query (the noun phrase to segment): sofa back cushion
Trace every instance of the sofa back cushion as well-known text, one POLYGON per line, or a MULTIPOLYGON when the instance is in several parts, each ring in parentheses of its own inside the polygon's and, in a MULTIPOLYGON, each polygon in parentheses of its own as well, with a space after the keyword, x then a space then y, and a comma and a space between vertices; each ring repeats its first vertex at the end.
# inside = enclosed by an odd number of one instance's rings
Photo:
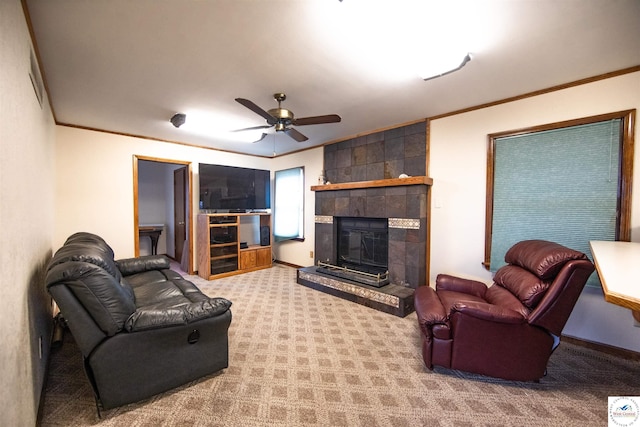
POLYGON ((494 283, 508 290, 519 299, 522 304, 530 309, 535 307, 542 298, 549 287, 549 283, 542 280, 529 271, 519 266, 513 265, 508 265, 499 269, 494 277, 494 283))
POLYGON ((108 335, 113 335, 122 329, 126 320, 135 310, 135 303, 133 291, 122 276, 114 260, 112 249, 98 236, 87 233, 75 233, 65 243, 55 254, 49 264, 46 280, 46 287, 61 285, 69 287, 75 296, 104 332, 108 335))
POLYGON ((58 250, 50 262, 49 267, 62 263, 70 261, 81 261, 90 263, 102 268, 107 272, 112 275, 119 284, 131 298, 134 298, 134 293, 131 287, 123 276, 114 258, 114 253, 111 247, 101 237, 91 233, 85 232, 79 232, 72 235, 66 240, 64 245, 58 250))
POLYGON ((585 254, 568 248, 559 244, 542 240, 525 240, 517 243, 509 249, 505 255, 505 261, 509 264, 517 265, 535 274, 540 280, 549 281, 555 277, 566 263, 570 260, 583 259, 588 259, 585 254))
POLYGON ((122 330, 127 319, 135 310, 134 301, 112 275, 102 268, 91 263, 79 261, 71 261, 58 264, 48 270, 46 278, 46 284, 48 288, 55 286, 67 286, 104 333, 111 336, 122 330))
POLYGON ((69 261, 70 260, 90 262, 101 267, 111 274, 119 282, 122 276, 116 265, 112 248, 99 236, 85 232, 79 232, 70 236, 65 242, 62 248, 59 249, 54 258, 57 263, 69 261))

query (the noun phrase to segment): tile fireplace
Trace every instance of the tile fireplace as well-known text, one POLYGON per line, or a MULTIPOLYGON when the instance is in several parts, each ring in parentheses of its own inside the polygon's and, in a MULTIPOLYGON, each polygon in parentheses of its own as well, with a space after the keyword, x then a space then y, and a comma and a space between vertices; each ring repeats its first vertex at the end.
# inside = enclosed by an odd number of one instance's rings
MULTIPOLYGON (((345 266, 363 271, 377 273, 386 268, 389 272, 391 282, 413 288, 426 283, 426 209, 427 185, 402 185, 404 186, 380 187, 362 190, 358 189, 330 191, 316 191, 316 207, 320 201, 320 214, 316 214, 315 247, 316 260, 339 266, 345 266), (362 224, 372 220, 377 221, 379 227, 386 228, 386 232, 368 230, 356 232, 353 236, 341 234, 340 225, 346 221, 357 224, 362 224), (376 205, 373 214, 369 216, 366 209, 357 212, 359 216, 352 216, 355 212, 348 208, 343 210, 340 206, 354 206, 367 204, 376 205), (358 247, 351 251, 344 247, 363 239, 367 248, 358 247), (385 243, 379 243, 383 232, 387 237, 385 243), (374 254, 368 251, 374 250, 373 242, 377 243, 374 254)), ((399 180, 389 180, 397 183, 399 180)))
POLYGON ((427 219, 428 191, 433 181, 426 176, 426 122, 417 123, 325 146, 324 159, 325 175, 332 183, 311 187, 315 194, 315 266, 299 269, 297 282, 401 317, 413 311, 413 289, 427 283, 427 219), (388 272, 388 283, 377 286, 318 271, 318 262, 375 275, 388 272), (410 175, 399 179, 400 174, 410 175))

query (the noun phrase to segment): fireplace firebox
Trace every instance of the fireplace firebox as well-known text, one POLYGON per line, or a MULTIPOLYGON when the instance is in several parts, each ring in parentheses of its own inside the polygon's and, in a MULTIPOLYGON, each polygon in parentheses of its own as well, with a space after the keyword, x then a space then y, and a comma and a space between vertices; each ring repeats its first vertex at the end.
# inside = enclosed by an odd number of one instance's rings
POLYGON ((387 218, 370 218, 338 217, 336 221, 337 229, 336 264, 318 261, 317 271, 374 287, 381 287, 390 283, 390 277, 388 267, 388 250, 389 246, 388 223, 387 218))
POLYGON ((337 223, 338 227, 337 266, 372 274, 384 273, 388 271, 388 222, 386 218, 363 218, 339 217, 337 223))

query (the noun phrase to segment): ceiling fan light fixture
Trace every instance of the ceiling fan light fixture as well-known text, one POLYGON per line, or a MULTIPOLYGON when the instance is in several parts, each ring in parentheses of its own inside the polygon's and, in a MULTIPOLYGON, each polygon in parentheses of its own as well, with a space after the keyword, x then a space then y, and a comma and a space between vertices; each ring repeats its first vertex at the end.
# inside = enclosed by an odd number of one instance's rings
POLYGON ((223 139, 230 141, 242 143, 256 143, 262 141, 266 137, 267 133, 255 130, 254 131, 237 133, 232 131, 218 134, 217 137, 223 139))
POLYGON ((186 114, 180 113, 176 113, 171 117, 170 121, 173 125, 174 127, 179 128, 186 122, 186 114))
POLYGON ((428 69, 422 72, 421 76, 425 82, 457 71, 464 67, 471 59, 471 54, 467 52, 460 63, 459 57, 450 57, 435 61, 435 64, 428 69))
POLYGON ((235 101, 257 114, 263 117, 267 121, 267 125, 250 127, 251 128, 238 129, 234 132, 241 132, 249 130, 261 129, 274 127, 276 132, 283 132, 290 137, 298 142, 303 142, 309 140, 306 136, 289 125, 300 126, 331 123, 336 123, 341 121, 340 116, 334 114, 319 116, 306 117, 295 119, 293 112, 281 107, 281 102, 287 99, 285 93, 275 93, 273 97, 278 103, 278 108, 271 109, 266 111, 248 99, 242 98, 235 98, 235 101))

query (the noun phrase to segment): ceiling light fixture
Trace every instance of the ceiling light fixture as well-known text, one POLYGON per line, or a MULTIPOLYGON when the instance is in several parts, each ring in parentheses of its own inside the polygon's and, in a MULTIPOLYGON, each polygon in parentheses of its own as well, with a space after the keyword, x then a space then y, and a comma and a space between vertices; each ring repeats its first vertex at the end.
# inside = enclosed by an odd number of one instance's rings
POLYGON ((177 128, 178 128, 183 125, 186 121, 186 114, 181 113, 177 113, 171 117, 170 122, 177 128))
POLYGON ((246 121, 239 122, 232 117, 224 117, 197 110, 188 110, 189 121, 186 120, 187 113, 177 113, 172 116, 169 121, 174 127, 179 128, 184 132, 211 139, 215 139, 230 142, 237 142, 256 143, 261 141, 265 138, 267 134, 261 131, 262 127, 243 132, 228 131, 227 126, 246 126, 246 121), (221 122, 225 124, 223 127, 220 126, 221 122))
POLYGON ((465 66, 471 59, 471 54, 467 53, 460 64, 456 66, 457 60, 451 58, 448 62, 448 65, 439 67, 440 71, 443 69, 447 71, 441 72, 433 71, 423 72, 421 76, 425 82, 426 81, 440 77, 454 72, 459 70, 465 66))

